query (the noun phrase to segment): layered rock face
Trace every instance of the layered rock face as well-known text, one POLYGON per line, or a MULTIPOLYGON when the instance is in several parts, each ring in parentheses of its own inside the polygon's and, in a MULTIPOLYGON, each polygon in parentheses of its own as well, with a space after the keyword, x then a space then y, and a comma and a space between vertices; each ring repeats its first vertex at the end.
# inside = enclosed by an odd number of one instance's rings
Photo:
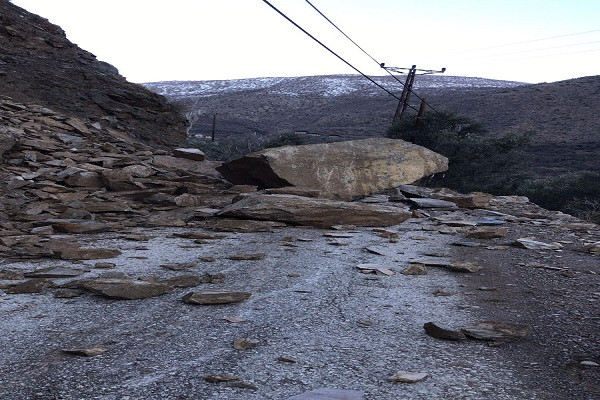
POLYGON ((294 224, 314 226, 324 228, 339 224, 362 226, 387 226, 400 224, 409 218, 411 214, 407 209, 396 207, 319 199, 290 195, 277 195, 253 194, 224 208, 219 215, 227 217, 280 221, 294 224))
POLYGON ((25 103, 35 103, 50 107, 65 114, 93 120, 105 126, 125 130, 132 136, 157 143, 174 144, 185 140, 185 120, 160 96, 139 85, 127 82, 113 66, 97 60, 94 55, 81 49, 67 39, 61 28, 4 0, 0 0, 0 94, 25 103))
POLYGON ((141 143, 123 131, 102 127, 97 123, 64 115, 38 105, 27 105, 0 98, 0 256, 33 257, 59 256, 64 259, 84 258, 89 259, 115 257, 114 253, 79 248, 76 241, 50 240, 43 239, 56 234, 83 234, 116 230, 138 225, 159 226, 183 226, 192 218, 213 214, 233 200, 239 193, 220 177, 214 168, 218 163, 177 158, 150 145, 141 143))
POLYGON ((264 150, 243 157, 225 164, 218 169, 226 179, 235 184, 249 184, 264 188, 273 188, 289 186, 318 190, 322 197, 334 199, 350 199, 354 197, 367 195, 413 182, 425 176, 444 171, 449 167, 447 158, 420 146, 399 140, 378 138, 362 140, 299 146, 288 146, 264 150))

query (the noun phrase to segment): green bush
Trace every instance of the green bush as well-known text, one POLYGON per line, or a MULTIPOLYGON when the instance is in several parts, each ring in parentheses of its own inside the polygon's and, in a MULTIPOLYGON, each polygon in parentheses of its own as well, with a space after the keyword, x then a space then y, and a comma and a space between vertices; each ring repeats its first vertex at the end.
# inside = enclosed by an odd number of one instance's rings
POLYGON ((299 145, 306 144, 307 140, 302 135, 295 133, 286 133, 270 140, 265 143, 265 148, 271 148, 292 145, 299 145))
POLYGON ((264 149, 266 140, 265 138, 257 135, 241 135, 239 136, 232 136, 219 139, 214 142, 200 140, 193 142, 193 145, 204 152, 207 159, 218 161, 230 161, 241 157, 247 154, 264 149))
POLYGON ((462 192, 481 191, 497 194, 513 194, 518 186, 527 176, 521 150, 530 141, 530 134, 509 133, 502 135, 492 135, 479 123, 451 113, 428 114, 416 128, 413 119, 405 118, 387 132, 387 137, 405 140, 423 146, 449 158, 449 170, 443 174, 439 174, 425 180, 426 185, 448 187, 462 192))
POLYGON ((559 210, 574 215, 591 222, 600 223, 600 173, 589 171, 578 171, 564 174, 554 177, 534 179, 526 182, 518 188, 519 194, 528 196, 531 201, 545 208, 553 210, 559 210))
POLYGON ((241 157, 247 154, 269 148, 291 145, 298 145, 308 143, 301 135, 289 133, 271 139, 255 134, 247 135, 231 136, 219 139, 214 142, 199 140, 191 143, 206 154, 207 159, 227 162, 241 157))

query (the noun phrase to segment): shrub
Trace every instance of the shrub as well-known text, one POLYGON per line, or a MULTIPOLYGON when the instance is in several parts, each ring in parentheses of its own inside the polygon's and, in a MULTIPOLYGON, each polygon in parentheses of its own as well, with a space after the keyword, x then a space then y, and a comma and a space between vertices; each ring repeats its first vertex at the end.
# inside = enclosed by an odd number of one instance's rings
POLYGON ((543 178, 528 181, 518 188, 519 193, 528 196, 531 201, 545 208, 553 210, 560 210, 571 214, 592 222, 600 223, 600 173, 589 171, 581 171, 563 174, 555 177, 543 178))
POLYGON ((513 194, 518 186, 527 176, 521 150, 529 141, 530 134, 509 133, 502 135, 491 135, 482 124, 451 113, 430 114, 424 118, 419 126, 415 127, 412 119, 406 118, 389 130, 386 137, 402 139, 423 146, 449 158, 449 169, 446 173, 427 178, 424 183, 434 186, 443 186, 464 192, 483 191, 498 194, 513 194))
POLYGON ((302 135, 295 133, 286 133, 270 140, 265 143, 265 148, 271 148, 292 145, 299 145, 306 144, 307 140, 302 135))
POLYGON ((263 149, 291 145, 298 145, 308 143, 300 134, 282 134, 281 136, 269 139, 265 137, 254 134, 225 137, 214 142, 198 140, 192 143, 194 146, 203 151, 208 159, 227 162, 253 152, 259 151, 263 149))

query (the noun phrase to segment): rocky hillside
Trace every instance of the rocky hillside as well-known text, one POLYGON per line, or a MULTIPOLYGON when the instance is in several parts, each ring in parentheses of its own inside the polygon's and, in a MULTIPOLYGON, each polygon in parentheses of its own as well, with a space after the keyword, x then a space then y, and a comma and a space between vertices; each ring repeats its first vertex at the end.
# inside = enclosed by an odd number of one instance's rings
MULTIPOLYGON (((210 133, 213 113, 217 113, 217 135, 249 134, 272 135, 300 131, 312 136, 333 136, 337 138, 359 138, 383 136, 388 128, 397 104, 395 100, 359 76, 331 76, 287 78, 263 78, 227 81, 171 82, 147 83, 147 87, 164 95, 185 110, 196 109, 202 116, 194 126, 193 133, 203 135, 210 133)), ((531 131, 535 133, 529 152, 539 172, 547 174, 585 169, 598 171, 597 155, 600 150, 600 121, 596 111, 600 106, 600 75, 561 82, 530 85, 521 83, 439 75, 417 77, 415 91, 426 98, 436 109, 453 111, 480 120, 493 132, 520 131, 531 131)), ((390 77, 378 77, 378 82, 386 87, 400 89, 399 85, 390 77)), ((418 107, 418 99, 413 98, 413 106, 418 107)))
POLYGON ((185 122, 163 98, 139 85, 127 82, 113 66, 97 60, 94 55, 81 49, 69 41, 61 28, 4 0, 0 0, 0 95, 11 97, 17 101, 35 103, 52 108, 63 113, 99 122, 105 126, 122 128, 134 137, 160 143, 176 143, 184 140, 185 122))
MULTIPOLYGON (((224 81, 168 82, 145 83, 145 87, 165 96, 184 110, 197 110, 201 117, 191 132, 205 135, 210 129, 212 114, 218 113, 218 130, 221 135, 256 133, 263 135, 274 135, 298 131, 320 136, 333 136, 356 139, 383 135, 388 127, 397 104, 394 99, 360 76, 354 75, 321 76, 285 78, 261 78, 224 81)), ((518 86, 522 83, 473 78, 448 76, 421 76, 415 84, 415 89, 430 94, 449 90, 462 92, 485 91, 518 86)), ((381 85, 395 91, 401 91, 400 84, 388 75, 374 78, 381 85)))

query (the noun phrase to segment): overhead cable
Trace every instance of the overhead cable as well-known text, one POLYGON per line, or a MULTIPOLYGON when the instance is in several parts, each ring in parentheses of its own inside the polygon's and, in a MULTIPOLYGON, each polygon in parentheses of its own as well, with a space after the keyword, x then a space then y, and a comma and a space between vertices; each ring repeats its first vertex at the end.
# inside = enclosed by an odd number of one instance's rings
MULTIPOLYGON (((465 51, 466 52, 472 52, 486 50, 491 49, 508 46, 517 45, 534 42, 543 41, 560 38, 579 35, 597 32, 600 32, 600 29, 593 30, 574 33, 555 36, 541 38, 529 40, 503 44, 492 46, 471 50, 465 51)), ((457 52, 460 53, 465 53, 463 52, 457 52)))
POLYGON ((275 11, 289 22, 308 36, 335 56, 361 75, 386 92, 398 100, 400 100, 400 98, 392 92, 387 89, 365 74, 346 60, 331 49, 295 22, 267 0, 261 0, 269 6, 275 11))
MULTIPOLYGON (((383 64, 378 61, 359 45, 351 38, 322 12, 308 0, 305 0, 310 6, 326 20, 359 49, 372 60, 381 67, 391 76, 399 83, 404 87, 405 85, 398 77, 385 68, 383 68, 383 64)), ((428 103, 423 98, 418 95, 411 89, 410 92, 425 104, 432 110, 438 114, 443 116, 443 114, 439 112, 428 103)), ((416 111, 418 111, 413 106, 407 105, 411 108, 416 111)))

